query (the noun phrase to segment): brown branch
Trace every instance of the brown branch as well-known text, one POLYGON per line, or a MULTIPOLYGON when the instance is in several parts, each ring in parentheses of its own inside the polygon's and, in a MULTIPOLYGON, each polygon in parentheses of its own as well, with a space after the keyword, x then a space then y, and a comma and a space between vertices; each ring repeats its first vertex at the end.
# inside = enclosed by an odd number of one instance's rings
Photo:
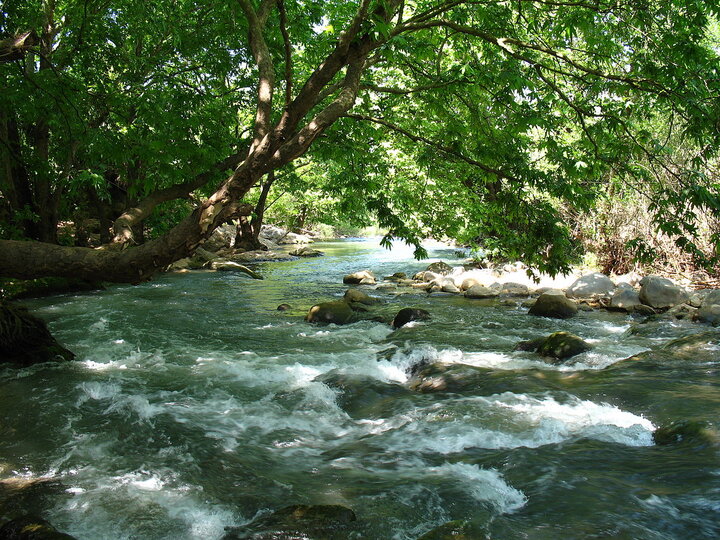
POLYGON ((32 48, 39 44, 39 38, 34 30, 32 30, 0 41, 0 63, 4 63, 11 62, 15 60, 22 59, 27 53, 32 51, 32 48))
POLYGON ((289 33, 287 28, 288 24, 287 14, 285 6, 284 0, 278 0, 278 7, 280 19, 280 28, 283 39, 285 60, 284 58, 285 68, 284 74, 285 82, 285 105, 287 108, 292 100, 292 71, 292 50, 289 33))
POLYGON ((247 18, 249 27, 249 40, 252 53, 259 72, 257 106, 253 144, 253 148, 259 146, 262 140, 266 136, 270 129, 273 95, 275 83, 275 73, 271 55, 263 34, 263 29, 270 7, 274 4, 274 0, 264 0, 261 7, 261 14, 256 13, 249 0, 238 0, 241 7, 247 18))
POLYGON ((122 247, 126 247, 134 242, 133 228, 149 217, 158 205, 171 200, 187 198, 191 192, 207 184, 217 174, 237 167, 242 161, 247 152, 243 151, 232 155, 218 163, 209 171, 199 174, 187 182, 174 185, 164 189, 157 190, 146 197, 135 206, 124 211, 115 221, 113 225, 113 238, 112 243, 122 247))

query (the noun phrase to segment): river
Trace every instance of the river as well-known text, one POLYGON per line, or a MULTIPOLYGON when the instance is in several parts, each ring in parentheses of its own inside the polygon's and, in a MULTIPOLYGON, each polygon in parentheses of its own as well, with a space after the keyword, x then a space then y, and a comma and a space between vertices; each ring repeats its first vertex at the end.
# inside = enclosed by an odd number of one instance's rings
MULTIPOLYGON (((472 538, 520 539, 595 538, 662 539, 717 538, 720 534, 720 459, 718 444, 694 439, 671 445, 654 445, 651 432, 658 426, 686 419, 718 423, 720 350, 710 346, 691 358, 669 357, 660 348, 671 339, 709 329, 685 321, 641 324, 627 315, 595 311, 562 321, 528 316, 526 308, 448 297, 367 292, 386 300, 385 309, 425 308, 433 319, 394 331, 384 323, 362 322, 342 327, 310 325, 301 318, 312 304, 343 296, 342 275, 369 267, 378 276, 424 269, 429 262, 414 261, 408 248, 382 249, 373 240, 317 244, 326 257, 260 264, 263 281, 250 280, 245 274, 201 272, 163 275, 146 284, 25 301, 77 357, 76 361, 24 369, 0 368, 0 478, 5 486, 27 486, 3 491, 0 518, 27 512, 42 515, 61 530, 82 539, 219 539, 227 527, 244 525, 258 515, 291 504, 340 504, 353 509, 359 519, 348 538, 413 539, 449 521, 464 520, 472 538), (551 366, 529 352, 511 352, 516 342, 560 330, 577 333, 595 347, 568 366, 551 366), (460 383, 453 391, 421 392, 408 389, 408 368, 419 360, 443 362, 460 383), (650 351, 639 362, 619 362, 642 351, 650 351), (294 306, 289 312, 275 310, 281 302, 294 306)), ((430 258, 458 264, 450 249, 434 248, 430 258)))

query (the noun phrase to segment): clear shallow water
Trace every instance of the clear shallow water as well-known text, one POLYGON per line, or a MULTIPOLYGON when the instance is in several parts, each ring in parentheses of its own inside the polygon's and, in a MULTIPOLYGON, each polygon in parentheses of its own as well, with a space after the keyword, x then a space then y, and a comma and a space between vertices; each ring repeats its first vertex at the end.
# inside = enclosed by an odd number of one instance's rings
MULTIPOLYGON (((75 362, 22 370, 0 369, 0 497, 0 515, 34 511, 77 538, 220 539, 225 527, 245 524, 259 513, 291 504, 344 504, 358 514, 357 538, 413 539, 450 520, 469 520, 477 533, 495 538, 716 538, 720 533, 720 462, 717 445, 702 443, 654 446, 652 430, 673 420, 706 420, 716 426, 720 397, 717 381, 720 353, 711 349, 696 358, 679 360, 651 353, 642 362, 618 363, 623 359, 703 328, 687 323, 644 325, 631 334, 634 321, 624 315, 593 312, 565 321, 528 317, 524 308, 492 305, 462 298, 372 293, 387 300, 387 311, 416 306, 431 311, 433 320, 394 331, 381 323, 363 322, 343 327, 309 325, 301 319, 311 304, 343 296, 342 275, 369 267, 380 277, 400 270, 411 274, 429 263, 413 261, 409 249, 384 250, 372 242, 343 242, 320 245, 326 257, 260 265, 264 282, 229 273, 166 274, 151 283, 26 302, 79 357, 75 362), (550 366, 529 353, 511 352, 516 342, 560 330, 571 331, 592 342, 595 348, 570 366, 550 366), (407 368, 420 360, 441 361, 460 382, 452 391, 424 393, 409 389, 407 368), (275 311, 280 302, 293 305, 291 312, 275 311)), ((453 262, 451 250, 431 250, 431 256, 453 262)))

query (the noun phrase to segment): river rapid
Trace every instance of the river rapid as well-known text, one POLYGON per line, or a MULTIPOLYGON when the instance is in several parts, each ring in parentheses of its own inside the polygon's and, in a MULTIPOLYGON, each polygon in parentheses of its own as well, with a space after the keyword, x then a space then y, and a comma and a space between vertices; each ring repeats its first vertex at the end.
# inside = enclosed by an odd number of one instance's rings
MULTIPOLYGON (((586 538, 691 539, 720 537, 720 449, 714 441, 692 439, 662 446, 653 444, 653 429, 678 420, 700 420, 718 426, 720 350, 711 346, 690 358, 669 355, 660 348, 671 339, 709 329, 684 321, 643 324, 624 314, 594 311, 563 321, 528 316, 526 308, 446 296, 400 295, 363 289, 387 302, 384 309, 424 308, 433 319, 394 331, 386 324, 366 321, 346 326, 316 326, 302 321, 310 305, 343 296, 342 275, 369 267, 379 276, 424 269, 430 261, 414 262, 411 251, 399 245, 389 252, 372 241, 342 241, 315 245, 327 256, 257 265, 265 280, 252 280, 243 274, 203 272, 163 275, 147 284, 25 301, 61 342, 78 355, 76 361, 24 369, 0 368, 0 519, 34 512, 77 539, 220 539, 226 527, 241 526, 257 516, 291 504, 340 504, 353 509, 359 519, 347 538, 413 539, 449 521, 465 520, 469 538, 530 539, 586 538), (562 367, 548 364, 532 353, 511 351, 517 342, 562 330, 576 333, 595 347, 562 367), (408 388, 408 369, 419 361, 442 362, 461 384, 452 391, 420 392, 408 388), (641 361, 620 361, 647 350, 641 361), (275 310, 281 302, 293 306, 289 312, 275 310)), ((431 248, 431 259, 460 264, 451 251, 431 248)))

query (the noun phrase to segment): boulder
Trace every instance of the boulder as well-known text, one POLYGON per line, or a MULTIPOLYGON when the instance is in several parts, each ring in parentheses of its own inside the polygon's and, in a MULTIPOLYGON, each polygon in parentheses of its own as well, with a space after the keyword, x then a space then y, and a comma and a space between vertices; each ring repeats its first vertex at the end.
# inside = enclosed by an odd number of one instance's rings
POLYGON ((544 339, 542 344, 538 347, 537 351, 540 355, 562 361, 592 349, 589 344, 577 336, 566 332, 556 332, 544 339))
POLYGON ((403 308, 395 316, 391 324, 395 329, 399 328, 412 321, 421 320, 426 320, 430 319, 430 313, 426 310, 414 308, 403 308))
POLYGON ((529 296, 530 292, 528 287, 524 284, 509 282, 503 284, 499 294, 505 296, 520 297, 524 297, 529 296))
POLYGON ((363 270, 344 276, 343 283, 348 284, 375 284, 375 276, 371 271, 367 270, 363 270))
POLYGON ((452 293, 456 294, 461 292, 460 290, 455 284, 452 280, 448 279, 449 280, 445 280, 442 286, 442 290, 443 292, 452 293))
POLYGON ((324 252, 307 247, 302 247, 294 250, 289 253, 290 255, 298 257, 318 257, 324 255, 324 252))
POLYGON ((720 289, 713 289, 706 293, 702 301, 702 306, 716 305, 720 305, 720 289))
POLYGON ((57 342, 48 329, 44 321, 30 314, 25 308, 0 301, 0 362, 16 364, 26 366, 49 361, 65 361, 72 360, 75 355, 57 342))
POLYGON ((447 275, 453 271, 453 267, 442 261, 438 261, 430 264, 426 269, 427 272, 431 272, 435 274, 443 275, 447 275))
POLYGON ((694 320, 703 323, 710 324, 714 326, 720 325, 720 305, 716 304, 711 304, 709 305, 704 305, 698 309, 694 316, 694 320))
POLYGON ((641 304, 640 298, 638 292, 631 288, 623 287, 618 287, 612 296, 609 305, 610 309, 621 310, 628 311, 628 312, 632 311, 641 304))
POLYGON ((74 537, 58 531, 53 526, 43 519, 33 516, 25 516, 11 520, 4 524, 0 529, 0 540, 74 540, 74 537))
POLYGON ((689 294, 682 288, 674 284, 671 280, 657 276, 651 275, 644 278, 640 281, 641 287, 639 297, 643 304, 656 308, 668 308, 679 304, 686 303, 689 299, 689 294))
POLYGON ((487 287, 480 285, 474 285, 465 291, 465 298, 475 299, 494 298, 500 295, 500 289, 496 287, 487 287))
POLYGON ((287 311, 293 308, 288 304, 284 303, 285 304, 281 304, 277 307, 277 311, 287 311))
POLYGON ((353 312, 349 304, 343 301, 335 301, 318 304, 310 308, 305 320, 309 322, 315 323, 336 324, 341 325, 353 322, 354 316, 353 312))
POLYGON ((337 540, 355 537, 352 533, 353 524, 357 519, 355 513, 349 508, 338 505, 294 505, 277 510, 270 514, 263 515, 250 523, 236 528, 229 528, 222 540, 254 539, 258 540, 265 539, 287 540, 296 539, 314 539, 337 540))
POLYGON ((563 295, 543 293, 529 310, 530 315, 564 319, 572 317, 577 314, 578 310, 577 304, 563 295))
POLYGON ((571 298, 590 298, 600 296, 606 297, 610 295, 615 288, 615 284, 604 274, 598 272, 583 276, 574 282, 567 290, 567 296, 571 298))
POLYGON ((462 282, 460 288, 461 290, 465 291, 471 288, 476 285, 482 285, 482 284, 478 279, 474 278, 465 278, 462 282))
POLYGON ((231 223, 225 223, 216 229, 208 239, 203 243, 203 247, 210 252, 215 252, 223 248, 229 247, 234 240, 236 235, 236 226, 231 223))
POLYGON ((656 445, 667 445, 683 443, 718 444, 718 435, 711 425, 703 421, 680 420, 660 427, 655 430, 653 434, 653 440, 656 445))
POLYGON ((352 303, 359 303, 367 305, 372 305, 378 303, 378 300, 357 289, 353 289, 351 288, 346 291, 343 298, 345 302, 352 303))

